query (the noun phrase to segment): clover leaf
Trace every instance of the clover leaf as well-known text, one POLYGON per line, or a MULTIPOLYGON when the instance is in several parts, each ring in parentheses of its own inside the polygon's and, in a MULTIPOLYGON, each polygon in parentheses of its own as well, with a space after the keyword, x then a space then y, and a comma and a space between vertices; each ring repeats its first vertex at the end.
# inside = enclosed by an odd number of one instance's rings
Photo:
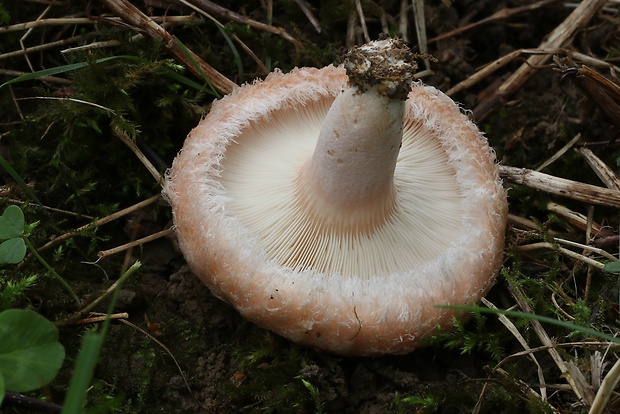
POLYGON ((58 328, 41 315, 31 310, 10 309, 0 313, 0 375, 0 404, 4 396, 4 390, 19 392, 25 392, 37 389, 49 383, 57 374, 62 364, 65 354, 64 348, 58 341, 58 328))
POLYGON ((24 215, 22 210, 18 206, 12 205, 7 207, 0 217, 0 240, 4 240, 0 245, 0 265, 7 264, 16 264, 22 261, 26 253, 26 245, 23 236, 25 225, 24 215))

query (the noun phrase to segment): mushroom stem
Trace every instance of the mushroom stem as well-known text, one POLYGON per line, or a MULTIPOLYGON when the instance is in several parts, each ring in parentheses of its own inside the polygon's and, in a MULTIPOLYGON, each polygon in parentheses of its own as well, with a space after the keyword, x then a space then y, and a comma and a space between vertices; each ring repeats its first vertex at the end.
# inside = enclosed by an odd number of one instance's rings
POLYGON ((312 200, 303 200, 304 204, 312 203, 312 213, 320 216, 320 221, 324 223, 342 223, 342 216, 346 216, 348 223, 357 227, 360 218, 367 222, 370 214, 376 218, 372 227, 383 222, 392 210, 395 200, 394 173, 402 139, 404 122, 405 100, 410 89, 413 73, 417 66, 413 60, 414 56, 401 40, 388 39, 377 41, 354 49, 346 56, 344 64, 349 78, 349 87, 336 98, 329 110, 322 126, 313 155, 301 171, 299 187, 304 188, 305 194, 312 193, 312 200))
POLYGON ((323 198, 335 206, 350 207, 376 199, 388 197, 393 191, 393 176, 402 139, 404 116, 404 101, 387 97, 378 93, 374 88, 362 93, 354 86, 346 90, 336 98, 325 119, 312 157, 304 168, 303 177, 306 185, 312 188, 323 198))

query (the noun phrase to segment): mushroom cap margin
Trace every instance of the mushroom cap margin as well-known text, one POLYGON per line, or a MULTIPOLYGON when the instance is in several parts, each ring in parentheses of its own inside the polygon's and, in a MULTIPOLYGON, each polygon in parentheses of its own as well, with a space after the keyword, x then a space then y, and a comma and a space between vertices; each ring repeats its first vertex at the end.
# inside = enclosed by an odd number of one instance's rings
POLYGON ((344 89, 348 80, 343 68, 329 66, 323 69, 301 68, 286 74, 273 72, 266 80, 243 86, 214 104, 211 111, 189 135, 166 178, 164 193, 172 206, 180 247, 192 271, 221 299, 232 304, 246 318, 295 342, 344 355, 400 354, 410 352, 425 338, 434 333, 438 325, 449 326, 453 319, 454 311, 433 307, 438 304, 456 305, 477 303, 493 285, 496 273, 501 264, 507 213, 506 194, 498 174, 494 155, 483 136, 452 100, 433 87, 416 84, 408 96, 406 118, 424 121, 441 142, 462 190, 463 216, 463 232, 437 261, 411 270, 362 280, 324 274, 310 270, 297 273, 268 260, 253 236, 234 218, 226 215, 227 195, 218 180, 227 147, 243 129, 274 111, 302 102, 328 96, 334 97, 344 89), (414 273, 429 275, 412 285, 410 275, 414 273))

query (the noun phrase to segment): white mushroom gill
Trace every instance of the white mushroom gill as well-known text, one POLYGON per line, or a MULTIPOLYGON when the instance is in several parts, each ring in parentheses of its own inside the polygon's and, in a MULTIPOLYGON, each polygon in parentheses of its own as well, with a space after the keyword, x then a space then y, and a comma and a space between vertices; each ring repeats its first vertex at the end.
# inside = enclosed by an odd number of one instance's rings
POLYGON ((365 279, 374 275, 385 275, 418 267, 442 254, 461 231, 461 195, 444 149, 434 133, 424 128, 420 121, 408 120, 404 128, 402 144, 394 175, 395 193, 395 205, 384 222, 369 231, 365 231, 364 223, 358 223, 359 227, 351 226, 344 231, 326 228, 320 220, 308 215, 308 211, 300 206, 297 196, 297 178, 301 169, 313 154, 324 118, 335 97, 326 97, 318 102, 309 102, 296 108, 283 108, 268 115, 268 119, 251 123, 226 150, 226 156, 222 163, 221 182, 228 198, 227 214, 238 219, 257 239, 271 259, 282 265, 298 270, 312 269, 322 273, 346 275, 365 279))
POLYGON ((422 120, 405 122, 406 100, 411 88, 413 74, 417 66, 408 48, 399 40, 385 39, 352 49, 343 62, 348 76, 348 86, 336 96, 326 97, 317 103, 303 102, 295 107, 286 105, 265 115, 260 121, 249 124, 226 151, 221 181, 230 199, 228 210, 230 215, 237 218, 256 237, 268 256, 280 265, 298 271, 313 270, 327 274, 337 274, 366 280, 370 277, 386 275, 417 267, 434 259, 449 247, 460 230, 460 196, 454 173, 438 138, 424 126, 422 120))

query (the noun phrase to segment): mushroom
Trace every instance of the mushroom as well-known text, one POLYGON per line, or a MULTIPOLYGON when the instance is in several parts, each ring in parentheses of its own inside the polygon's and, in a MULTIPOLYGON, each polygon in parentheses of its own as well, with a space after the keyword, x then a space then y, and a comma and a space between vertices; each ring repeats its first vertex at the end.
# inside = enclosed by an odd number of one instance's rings
POLYGON ((233 305, 244 317, 295 342, 342 355, 400 354, 410 352, 440 327, 450 328, 456 311, 435 306, 475 304, 490 290, 501 263, 507 212, 506 194, 499 177, 494 155, 482 134, 449 97, 432 87, 412 81, 416 66, 413 55, 400 39, 382 39, 351 50, 340 67, 298 68, 285 75, 277 70, 262 81, 243 86, 214 104, 209 114, 192 130, 167 176, 163 191, 171 204, 180 247, 191 269, 217 297, 233 305))

